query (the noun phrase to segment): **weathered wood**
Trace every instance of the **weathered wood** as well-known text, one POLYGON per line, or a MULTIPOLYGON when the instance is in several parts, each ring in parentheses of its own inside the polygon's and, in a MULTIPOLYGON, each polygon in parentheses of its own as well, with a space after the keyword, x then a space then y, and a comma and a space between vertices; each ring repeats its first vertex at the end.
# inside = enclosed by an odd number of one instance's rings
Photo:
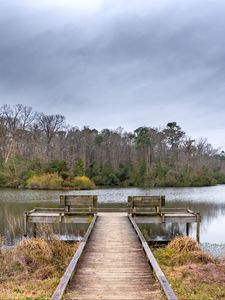
POLYGON ((32 210, 28 212, 30 213, 37 212, 63 212, 66 210, 63 208, 52 208, 46 207, 48 208, 40 207, 36 207, 32 210))
POLYGON ((57 212, 51 213, 53 212, 35 212, 33 213, 29 213, 29 217, 60 217, 65 214, 62 214, 57 212))
POLYGON ((95 195, 61 195, 60 198, 60 204, 66 207, 68 207, 68 210, 70 210, 70 207, 90 207, 92 211, 95 208, 97 208, 97 196, 95 195))
POLYGON ((80 244, 75 254, 67 268, 63 276, 60 281, 60 282, 52 296, 51 300, 61 300, 71 277, 73 274, 78 262, 85 247, 87 243, 89 237, 96 221, 97 217, 97 215, 95 215, 83 239, 80 243, 80 244))
POLYGON ((162 216, 152 216, 148 214, 144 215, 135 215, 133 216, 137 224, 152 224, 171 223, 176 223, 180 224, 191 223, 196 223, 197 221, 196 217, 194 216, 182 216, 184 215, 178 216, 173 216, 167 217, 166 215, 162 216))
POLYGON ((190 213, 195 215, 195 213, 190 210, 186 208, 182 208, 172 207, 174 208, 168 207, 170 208, 166 207, 163 207, 161 210, 162 213, 177 213, 181 212, 190 213))
POLYGON ((33 223, 32 233, 34 238, 38 237, 37 236, 37 227, 36 223, 33 223))
POLYGON ((168 300, 178 300, 174 292, 157 262, 145 239, 137 225, 135 221, 131 215, 129 215, 129 219, 131 222, 134 228, 137 233, 140 240, 145 251, 147 257, 155 273, 168 300))
POLYGON ((156 300, 164 299, 159 284, 155 279, 137 235, 133 229, 127 217, 127 214, 121 213, 99 213, 98 219, 89 240, 75 273, 69 285, 64 298, 66 300, 79 300, 83 299, 88 300, 96 300, 100 299, 109 300, 131 300, 138 299, 149 300, 151 299, 156 300))
POLYGON ((133 202, 133 206, 136 207, 155 207, 160 206, 160 207, 162 206, 161 203, 160 199, 149 199, 147 200, 143 199, 145 200, 140 201, 142 200, 138 201, 140 200, 134 200, 133 202))
POLYGON ((200 222, 201 220, 200 213, 197 213, 197 222, 196 235, 196 239, 199 244, 200 241, 200 222))
POLYGON ((161 207, 164 206, 165 206, 165 196, 130 196, 129 195, 128 200, 129 213, 132 213, 134 216, 137 212, 139 213, 143 212, 142 211, 146 213, 146 209, 152 209, 154 208, 155 213, 159 214, 161 211, 161 207))
POLYGON ((24 231, 24 237, 27 237, 27 214, 29 213, 25 212, 23 213, 23 217, 24 231))
POLYGON ((141 224, 160 224, 162 223, 162 219, 161 216, 157 215, 156 217, 155 215, 153 216, 148 215, 144 216, 140 216, 136 215, 132 217, 134 218, 136 223, 141 224))
POLYGON ((98 207, 97 211, 100 212, 106 212, 104 213, 110 212, 108 213, 113 212, 128 212, 128 208, 126 207, 98 207))
POLYGON ((129 196, 128 199, 128 203, 133 207, 153 207, 160 207, 165 206, 165 196, 129 196))
POLYGON ((189 236, 189 223, 186 223, 186 235, 189 236))
POLYGON ((185 217, 179 216, 181 217, 175 217, 177 218, 173 217, 167 218, 165 216, 165 220, 164 223, 175 223, 179 224, 192 223, 196 223, 196 218, 192 217, 185 217))
POLYGON ((33 216, 29 216, 28 214, 27 221, 30 223, 34 223, 53 224, 58 223, 58 224, 62 223, 69 224, 73 223, 74 224, 81 224, 90 223, 90 219, 92 218, 92 215, 90 216, 86 214, 85 215, 69 214, 71 215, 57 216, 47 216, 49 215, 41 216, 37 216, 39 215, 33 216))
POLYGON ((135 214, 149 214, 147 213, 152 214, 152 213, 156 214, 156 212, 155 207, 141 206, 136 206, 135 209, 135 214))

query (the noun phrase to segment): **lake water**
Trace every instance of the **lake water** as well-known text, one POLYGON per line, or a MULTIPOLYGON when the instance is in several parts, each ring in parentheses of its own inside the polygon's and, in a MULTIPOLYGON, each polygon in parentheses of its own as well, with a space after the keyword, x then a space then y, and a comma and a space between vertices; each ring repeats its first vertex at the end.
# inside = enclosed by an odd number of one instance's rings
MULTIPOLYGON (((200 240, 204 243, 211 243, 220 244, 225 243, 225 185, 217 185, 219 186, 194 188, 117 188, 107 189, 98 189, 90 191, 48 191, 26 190, 0 189, 0 235, 4 237, 5 244, 11 245, 21 238, 23 234, 23 212, 31 209, 35 207, 57 207, 59 204, 59 194, 93 194, 98 195, 98 199, 99 203, 107 203, 108 205, 118 203, 126 204, 128 195, 166 195, 166 206, 171 207, 185 207, 201 213, 202 218, 200 240)), ((165 227, 157 228, 151 225, 141 226, 146 236, 157 238, 161 238, 169 232, 175 234, 184 231, 184 227, 175 225, 165 227)), ((195 237, 195 225, 191 225, 191 235, 195 237)), ((79 233, 74 234, 83 236, 84 231, 81 227, 79 233)))

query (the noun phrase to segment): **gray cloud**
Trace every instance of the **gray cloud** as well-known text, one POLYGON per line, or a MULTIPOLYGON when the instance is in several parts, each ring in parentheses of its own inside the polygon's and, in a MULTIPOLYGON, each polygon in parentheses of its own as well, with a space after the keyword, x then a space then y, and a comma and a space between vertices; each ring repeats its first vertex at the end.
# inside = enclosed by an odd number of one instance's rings
POLYGON ((64 6, 56 5, 47 1, 48 5, 41 1, 10 0, 6 2, 0 0, 0 103, 21 103, 32 106, 37 110, 49 113, 63 113, 70 124, 81 126, 88 125, 99 128, 122 126, 129 130, 142 125, 159 126, 171 121, 177 121, 187 133, 193 136, 205 136, 217 147, 225 147, 224 136, 225 120, 223 116, 225 111, 225 39, 225 20, 223 15, 225 3, 218 0, 189 0, 128 1, 120 0, 111 1, 106 0, 95 10, 91 9, 87 10, 73 6, 68 0, 64 6))

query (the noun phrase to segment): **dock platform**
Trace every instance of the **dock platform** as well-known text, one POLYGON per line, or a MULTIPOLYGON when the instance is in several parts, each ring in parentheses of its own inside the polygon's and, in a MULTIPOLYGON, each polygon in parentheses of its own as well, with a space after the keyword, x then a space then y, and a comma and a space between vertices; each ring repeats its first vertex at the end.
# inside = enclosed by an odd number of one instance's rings
POLYGON ((145 300, 156 299, 164 299, 159 284, 156 280, 146 258, 143 248, 126 214, 122 213, 99 213, 98 219, 91 235, 90 239, 77 267, 77 271, 72 279, 64 298, 67 300, 79 300, 83 299, 88 300, 99 299, 110 300, 141 299, 145 300))

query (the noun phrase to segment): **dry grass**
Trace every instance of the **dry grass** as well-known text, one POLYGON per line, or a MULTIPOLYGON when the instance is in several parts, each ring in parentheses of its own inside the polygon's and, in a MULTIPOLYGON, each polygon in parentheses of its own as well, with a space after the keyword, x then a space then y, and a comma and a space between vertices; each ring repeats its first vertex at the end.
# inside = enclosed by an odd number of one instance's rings
POLYGON ((168 244, 167 248, 170 249, 172 249, 180 253, 180 252, 184 252, 199 251, 200 249, 199 244, 194 240, 190 237, 186 236, 188 237, 178 237, 176 238, 168 244))
POLYGON ((188 237, 177 238, 169 244, 166 248, 154 250, 154 253, 160 265, 165 273, 180 300, 210 300, 225 299, 225 260, 221 260, 215 259, 208 254, 200 250, 199 244, 188 237))
POLYGON ((71 244, 57 240, 35 239, 24 239, 13 248, 2 250, 0 258, 0 300, 10 300, 14 299, 21 300, 41 300, 50 299, 51 296, 71 258, 75 252, 78 244, 77 243, 71 244))

